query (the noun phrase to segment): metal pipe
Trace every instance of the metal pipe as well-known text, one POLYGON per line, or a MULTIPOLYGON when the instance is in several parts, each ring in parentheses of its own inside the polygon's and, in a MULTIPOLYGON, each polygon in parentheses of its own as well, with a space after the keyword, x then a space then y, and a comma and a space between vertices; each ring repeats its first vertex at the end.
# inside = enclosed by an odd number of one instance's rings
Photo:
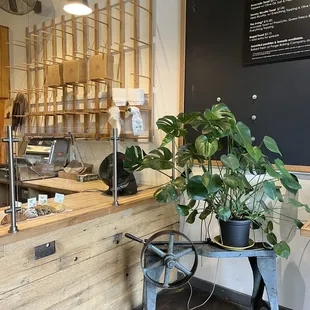
POLYGON ((172 178, 174 181, 176 172, 175 167, 175 154, 176 156, 175 151, 175 138, 173 138, 172 141, 172 161, 173 165, 172 172, 172 178))
POLYGON ((11 226, 9 230, 9 233, 16 233, 18 230, 16 222, 16 214, 15 193, 15 188, 14 167, 13 146, 13 141, 12 126, 8 126, 7 128, 8 134, 8 154, 9 170, 9 174, 10 194, 10 201, 11 211, 10 209, 11 217, 11 226))
POLYGON ((113 139, 112 137, 113 143, 113 200, 113 204, 116 208, 119 205, 118 200, 118 184, 117 165, 117 161, 118 143, 118 132, 117 128, 113 128, 113 139))

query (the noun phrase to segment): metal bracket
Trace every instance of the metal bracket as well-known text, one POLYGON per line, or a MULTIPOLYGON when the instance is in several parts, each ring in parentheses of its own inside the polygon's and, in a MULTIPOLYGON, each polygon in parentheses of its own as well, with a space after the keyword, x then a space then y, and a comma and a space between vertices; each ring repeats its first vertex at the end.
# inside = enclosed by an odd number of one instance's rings
POLYGON ((51 241, 51 242, 46 243, 35 247, 35 260, 37 260, 51 255, 57 252, 56 251, 55 241, 51 241))

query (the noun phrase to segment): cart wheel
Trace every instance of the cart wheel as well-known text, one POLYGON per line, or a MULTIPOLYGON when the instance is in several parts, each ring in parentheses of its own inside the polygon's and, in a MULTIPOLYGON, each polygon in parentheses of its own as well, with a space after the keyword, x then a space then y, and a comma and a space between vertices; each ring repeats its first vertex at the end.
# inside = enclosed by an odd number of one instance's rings
POLYGON ((198 263, 198 256, 194 245, 186 235, 177 231, 169 230, 165 231, 162 231, 155 234, 147 240, 145 241, 143 249, 141 253, 141 266, 145 277, 150 281, 160 288, 171 289, 177 288, 184 285, 194 276, 198 263), (188 268, 180 263, 179 259, 189 254, 192 258, 191 269, 188 268), (187 241, 175 241, 179 237, 183 238, 187 241), (175 271, 179 271, 178 275, 175 271), (173 275, 172 271, 176 273, 173 275))

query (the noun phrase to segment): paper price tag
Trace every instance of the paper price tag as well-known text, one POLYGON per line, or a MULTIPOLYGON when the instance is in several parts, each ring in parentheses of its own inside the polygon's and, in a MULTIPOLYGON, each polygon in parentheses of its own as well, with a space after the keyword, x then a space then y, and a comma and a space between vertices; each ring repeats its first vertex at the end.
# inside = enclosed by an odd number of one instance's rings
POLYGON ((22 207, 22 203, 18 201, 15 201, 15 205, 17 208, 21 208, 22 207))
POLYGON ((57 203, 63 203, 65 196, 66 195, 62 194, 56 193, 55 196, 54 201, 57 203))
POLYGON ((35 208, 37 204, 37 200, 35 196, 34 198, 31 198, 27 199, 27 202, 28 208, 35 208))
POLYGON ((39 194, 38 197, 38 204, 41 205, 45 205, 47 204, 48 196, 49 195, 45 195, 39 194))

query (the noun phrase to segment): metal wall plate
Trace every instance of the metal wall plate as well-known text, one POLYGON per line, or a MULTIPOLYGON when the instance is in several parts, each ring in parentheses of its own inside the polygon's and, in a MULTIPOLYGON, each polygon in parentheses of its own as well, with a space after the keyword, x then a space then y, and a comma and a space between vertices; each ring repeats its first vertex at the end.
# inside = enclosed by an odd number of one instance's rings
POLYGON ((37 260, 51 255, 55 253, 56 252, 56 248, 55 241, 51 241, 51 242, 46 243, 35 247, 35 260, 37 260))

